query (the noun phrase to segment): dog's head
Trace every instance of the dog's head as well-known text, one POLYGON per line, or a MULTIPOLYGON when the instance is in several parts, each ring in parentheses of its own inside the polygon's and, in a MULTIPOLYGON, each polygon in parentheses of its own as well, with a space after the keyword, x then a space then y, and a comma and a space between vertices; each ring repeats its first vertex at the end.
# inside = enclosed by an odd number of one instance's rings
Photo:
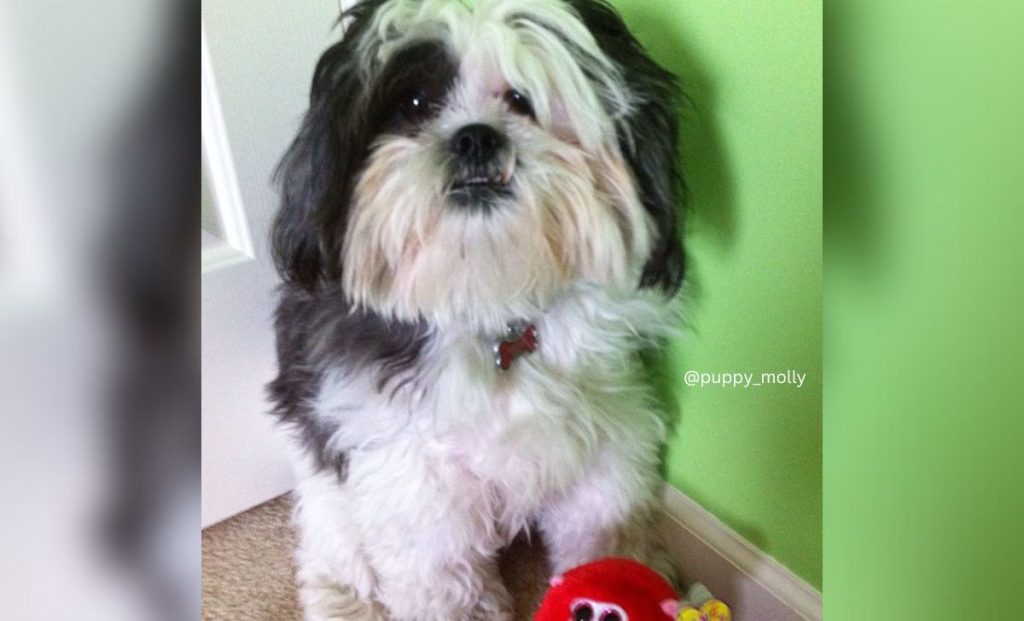
POLYGON ((325 52, 315 70, 309 112, 279 171, 285 196, 273 232, 275 259, 286 280, 310 289, 340 285, 352 301, 385 315, 406 319, 495 321, 527 312, 581 281, 619 287, 658 287, 672 293, 679 285, 684 271, 679 235, 679 186, 676 142, 679 95, 673 77, 653 62, 629 33, 619 16, 600 0, 364 0, 348 13, 345 38, 325 52))

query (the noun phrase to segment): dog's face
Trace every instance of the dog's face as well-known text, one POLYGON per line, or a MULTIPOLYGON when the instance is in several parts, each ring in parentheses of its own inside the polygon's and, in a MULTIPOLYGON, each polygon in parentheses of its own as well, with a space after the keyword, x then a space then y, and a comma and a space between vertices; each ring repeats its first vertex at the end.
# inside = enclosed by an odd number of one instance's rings
POLYGON ((316 70, 310 109, 301 132, 282 165, 286 201, 275 225, 275 255, 286 278, 310 288, 340 284, 353 302, 401 319, 497 322, 525 314, 581 280, 615 287, 658 286, 674 291, 683 273, 677 226, 676 89, 672 77, 650 61, 611 8, 595 0, 365 0, 352 10, 345 39, 324 53, 316 70))

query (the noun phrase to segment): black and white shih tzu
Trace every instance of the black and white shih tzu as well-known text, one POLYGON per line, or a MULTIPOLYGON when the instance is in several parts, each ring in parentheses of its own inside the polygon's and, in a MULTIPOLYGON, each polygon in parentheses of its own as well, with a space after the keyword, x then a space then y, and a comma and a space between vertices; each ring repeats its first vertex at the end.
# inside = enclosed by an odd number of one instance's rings
POLYGON ((511 620, 510 600, 497 571, 496 553, 526 528, 543 535, 555 573, 609 554, 657 562, 651 522, 659 504, 659 451, 666 433, 638 355, 678 325, 672 299, 683 278, 677 148, 677 109, 680 97, 674 78, 648 57, 614 10, 599 0, 363 0, 347 13, 345 36, 323 54, 315 70, 309 111, 279 170, 284 200, 272 232, 277 265, 285 280, 276 320, 280 373, 269 387, 278 415, 294 433, 300 595, 307 619, 511 620))

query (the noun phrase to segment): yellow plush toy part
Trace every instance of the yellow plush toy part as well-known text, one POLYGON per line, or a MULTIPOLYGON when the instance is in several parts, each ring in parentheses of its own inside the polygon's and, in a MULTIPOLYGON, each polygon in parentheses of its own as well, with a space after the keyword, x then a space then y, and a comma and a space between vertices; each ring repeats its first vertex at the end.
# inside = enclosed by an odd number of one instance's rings
POLYGON ((731 621, 732 617, 730 608, 722 601, 714 598, 710 592, 703 584, 695 583, 690 589, 686 600, 682 602, 675 621, 731 621))
POLYGON ((680 609, 677 616, 676 621, 707 621, 706 616, 699 610, 685 603, 680 609))
POLYGON ((717 599, 713 599, 702 604, 700 610, 706 617, 706 621, 731 621, 732 617, 730 608, 723 602, 717 599))

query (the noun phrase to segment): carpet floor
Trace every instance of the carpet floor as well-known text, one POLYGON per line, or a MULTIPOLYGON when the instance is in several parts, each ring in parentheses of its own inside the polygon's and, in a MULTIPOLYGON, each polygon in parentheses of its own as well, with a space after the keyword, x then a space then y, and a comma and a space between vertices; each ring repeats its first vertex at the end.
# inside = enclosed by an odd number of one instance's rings
MULTIPOLYGON (((202 617, 204 621, 299 621, 301 617, 295 586, 292 554, 295 544, 295 534, 290 523, 291 501, 286 494, 202 531, 202 617)), ((506 584, 514 597, 517 621, 529 621, 545 590, 549 572, 542 545, 536 540, 531 543, 520 537, 503 553, 501 569, 506 584)))

